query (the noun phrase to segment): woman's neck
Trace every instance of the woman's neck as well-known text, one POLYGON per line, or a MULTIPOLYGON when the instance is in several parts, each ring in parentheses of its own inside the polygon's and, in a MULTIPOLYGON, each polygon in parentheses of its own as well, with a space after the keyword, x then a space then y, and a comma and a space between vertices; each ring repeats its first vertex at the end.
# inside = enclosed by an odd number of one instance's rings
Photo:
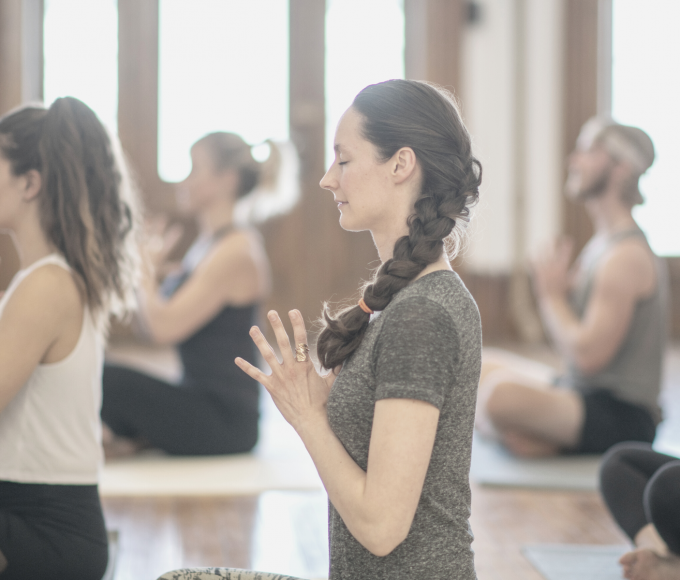
MULTIPOLYGON (((380 260, 383 263, 392 258, 395 243, 401 236, 408 235, 408 231, 381 235, 372 231, 373 239, 379 254, 380 260)), ((452 270, 447 254, 443 251, 436 261, 426 266, 414 279, 415 280, 437 270, 452 270)))
POLYGON ((20 262, 20 267, 24 269, 40 259, 56 251, 53 245, 49 242, 40 225, 37 215, 34 219, 26 219, 12 228, 13 238, 17 248, 20 262))
POLYGON ((229 226, 233 224, 234 202, 222 202, 211 207, 200 214, 198 219, 201 233, 209 236, 214 234, 222 228, 229 226))

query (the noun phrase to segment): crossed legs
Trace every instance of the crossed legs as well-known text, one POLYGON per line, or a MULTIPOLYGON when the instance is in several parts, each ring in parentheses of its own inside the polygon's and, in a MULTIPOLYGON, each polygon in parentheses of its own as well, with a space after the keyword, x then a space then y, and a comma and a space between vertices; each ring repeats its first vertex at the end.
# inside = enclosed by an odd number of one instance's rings
POLYGON ((484 436, 498 438, 510 451, 519 456, 536 457, 553 455, 564 449, 573 449, 578 445, 585 414, 583 399, 576 393, 566 389, 557 389, 549 383, 552 372, 550 368, 522 357, 491 349, 485 349, 478 399, 476 427, 484 436))
POLYGON ((614 446, 603 459, 600 475, 601 491, 610 511, 621 528, 635 543, 637 549, 624 555, 621 559, 625 577, 634 580, 680 580, 680 459, 654 452, 649 444, 629 442, 614 446))

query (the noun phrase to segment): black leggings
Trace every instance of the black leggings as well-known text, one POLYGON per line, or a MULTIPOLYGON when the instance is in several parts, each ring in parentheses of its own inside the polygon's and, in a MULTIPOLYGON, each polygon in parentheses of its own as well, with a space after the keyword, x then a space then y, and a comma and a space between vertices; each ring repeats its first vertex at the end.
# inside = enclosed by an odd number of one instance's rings
POLYGON ((7 562, 7 567, 0 575, 0 580, 24 580, 29 579, 52 580, 76 579, 81 580, 101 580, 108 562, 108 542, 97 487, 93 485, 67 485, 29 484, 0 481, 0 551, 7 562))
POLYGON ((153 447, 175 455, 217 455, 249 452, 255 446, 258 436, 258 413, 236 413, 215 394, 207 390, 173 385, 129 368, 106 364, 103 373, 103 401, 101 415, 103 422, 117 435, 147 443, 153 447))
POLYGON ((603 460, 600 475, 601 492, 614 518, 627 535, 633 540, 637 534, 645 525, 652 523, 670 550, 676 555, 680 555, 680 459, 653 451, 650 444, 630 442, 617 445, 611 448, 603 460))

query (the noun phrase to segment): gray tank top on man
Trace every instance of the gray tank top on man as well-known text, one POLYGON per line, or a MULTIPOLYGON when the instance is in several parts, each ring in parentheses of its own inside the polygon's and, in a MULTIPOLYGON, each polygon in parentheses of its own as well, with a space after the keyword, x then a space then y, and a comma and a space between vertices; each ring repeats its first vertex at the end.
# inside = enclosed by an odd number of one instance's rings
MULTIPOLYGON (((662 419, 658 401, 662 380, 663 357, 668 333, 668 279, 665 264, 656 257, 657 286, 652 295, 637 302, 626 336, 610 363, 600 371, 587 375, 583 373, 573 364, 569 364, 565 374, 557 383, 580 390, 604 389, 623 400, 648 409, 657 423, 662 419)), ((596 274, 602 258, 613 246, 626 239, 639 236, 647 241, 642 231, 636 228, 614 234, 597 252, 582 254, 582 275, 570 297, 570 303, 574 312, 579 319, 583 318, 592 292, 596 274)))

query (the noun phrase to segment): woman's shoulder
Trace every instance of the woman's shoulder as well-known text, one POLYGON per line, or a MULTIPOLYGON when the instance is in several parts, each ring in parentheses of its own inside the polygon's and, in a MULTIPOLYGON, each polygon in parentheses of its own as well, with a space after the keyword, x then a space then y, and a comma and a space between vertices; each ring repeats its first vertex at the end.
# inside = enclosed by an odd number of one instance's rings
POLYGON ((228 234, 217 240, 209 254, 210 257, 215 257, 221 260, 226 260, 233 259, 237 260, 251 257, 254 253, 262 250, 264 246, 261 234, 256 230, 246 227, 241 228, 236 228, 228 234))
POLYGON ((457 273, 451 270, 436 270, 414 281, 395 296, 392 302, 395 306, 404 301, 412 302, 419 301, 424 304, 428 303, 440 305, 443 309, 452 314, 468 309, 477 310, 474 300, 457 273))
POLYGON ((217 284, 229 295, 229 301, 246 302, 259 299, 268 292, 269 284, 269 265, 263 243, 259 233, 255 230, 244 228, 240 228, 219 239, 196 269, 196 273, 217 284))
POLYGON ((442 329, 449 329, 456 333, 463 332, 467 334, 481 332, 481 322, 476 304, 458 275, 451 270, 439 270, 426 275, 410 284, 396 295, 381 315, 383 319, 380 327, 398 329, 413 325, 420 326, 430 323, 442 329))
POLYGON ((5 319, 21 320, 30 315, 31 318, 37 317, 44 321, 44 326, 52 326, 79 316, 82 312, 84 297, 72 272, 59 265, 52 263, 47 263, 25 274, 19 273, 20 278, 14 287, 10 287, 11 295, 6 296, 6 301, 3 307, 2 313, 5 319))

